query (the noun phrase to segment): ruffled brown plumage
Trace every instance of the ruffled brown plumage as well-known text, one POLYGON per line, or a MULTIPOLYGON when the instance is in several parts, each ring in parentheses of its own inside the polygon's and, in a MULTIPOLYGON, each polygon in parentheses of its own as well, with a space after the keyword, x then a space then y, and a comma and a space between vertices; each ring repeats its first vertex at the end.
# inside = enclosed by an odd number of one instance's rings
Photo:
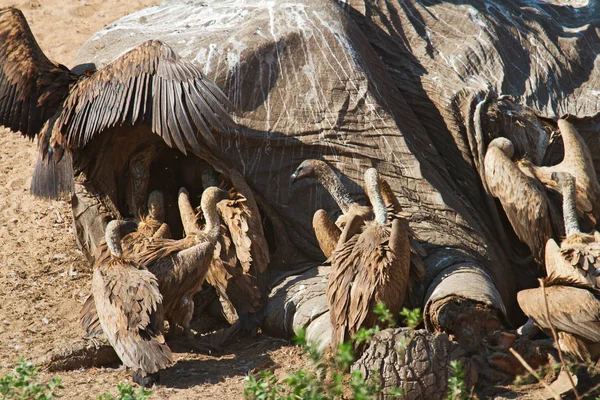
POLYGON ((393 315, 398 315, 404 302, 409 279, 411 254, 408 234, 402 227, 400 219, 394 219, 389 223, 385 205, 380 192, 380 184, 376 170, 370 168, 365 174, 365 182, 370 186, 367 192, 373 206, 376 218, 363 224, 362 217, 356 216, 349 221, 340 236, 340 240, 332 256, 332 266, 327 285, 327 292, 332 328, 332 345, 334 349, 341 343, 349 339, 362 327, 372 327, 377 323, 377 317, 373 310, 378 302, 384 303, 393 315))
POLYGON ((173 361, 172 354, 164 338, 164 317, 162 305, 162 299, 155 276, 134 261, 123 257, 120 241, 122 235, 119 231, 130 222, 112 221, 107 225, 106 243, 99 247, 93 272, 92 287, 94 301, 102 330, 124 364, 133 370, 134 380, 141 384, 149 385, 153 382, 154 374, 171 365, 173 361))

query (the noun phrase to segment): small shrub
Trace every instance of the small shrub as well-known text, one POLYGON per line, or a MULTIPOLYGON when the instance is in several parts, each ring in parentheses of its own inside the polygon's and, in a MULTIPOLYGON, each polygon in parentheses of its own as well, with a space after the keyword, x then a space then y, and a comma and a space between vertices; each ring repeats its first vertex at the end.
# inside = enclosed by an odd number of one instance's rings
POLYGON ((139 387, 137 391, 134 391, 133 385, 126 383, 122 382, 117 384, 117 392, 118 392, 116 396, 110 393, 106 393, 98 397, 99 400, 144 400, 148 398, 152 393, 152 391, 147 390, 143 387, 139 387))
POLYGON ((465 375, 462 364, 459 360, 455 360, 450 362, 450 372, 451 374, 448 378, 448 389, 447 400, 468 400, 473 398, 472 392, 467 392, 465 386, 466 386, 465 379, 465 375))
MULTIPOLYGON (((312 344, 307 342, 304 330, 300 330, 294 341, 297 345, 301 346, 311 362, 311 369, 301 369, 290 374, 280 382, 270 371, 263 371, 257 376, 249 376, 245 378, 244 387, 244 397, 249 400, 321 400, 340 399, 344 398, 344 386, 352 393, 351 398, 357 400, 368 400, 380 398, 382 389, 377 373, 373 373, 368 380, 359 370, 352 371, 349 376, 346 372, 355 359, 353 349, 360 345, 369 342, 374 335, 380 331, 380 325, 372 328, 360 328, 351 340, 340 345, 335 352, 332 363, 327 363, 318 348, 318 344, 312 344)), ((395 316, 381 303, 375 306, 374 310, 381 324, 386 327, 395 327, 395 316)), ((421 322, 420 310, 408 310, 404 309, 402 314, 408 322, 409 328, 413 329, 421 322)), ((388 399, 397 399, 403 397, 403 389, 398 387, 388 389, 384 397, 388 399)))
POLYGON ((23 358, 21 358, 14 371, 0 379, 0 393, 3 399, 26 400, 48 400, 59 397, 56 391, 63 388, 61 384, 61 379, 57 377, 52 378, 48 385, 39 384, 37 374, 40 368, 34 366, 23 358))

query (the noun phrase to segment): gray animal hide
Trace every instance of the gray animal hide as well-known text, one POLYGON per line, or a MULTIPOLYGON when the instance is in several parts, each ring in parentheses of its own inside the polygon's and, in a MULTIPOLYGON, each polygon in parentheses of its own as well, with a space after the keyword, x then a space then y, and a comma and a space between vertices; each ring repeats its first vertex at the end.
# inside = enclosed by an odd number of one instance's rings
MULTIPOLYGON (((217 136, 220 148, 209 155, 217 164, 240 171, 250 185, 282 218, 294 246, 315 261, 323 260, 311 226, 313 212, 322 207, 333 216, 340 211, 324 189, 306 180, 290 186, 289 177, 299 163, 306 158, 324 159, 339 171, 353 198, 365 203, 361 177, 366 168, 374 165, 391 185, 405 211, 411 214, 411 226, 427 248, 427 276, 422 289, 422 304, 456 291, 444 286, 444 272, 461 265, 461 278, 447 283, 461 286, 460 296, 490 305, 503 314, 514 310, 516 291, 533 283, 531 268, 515 267, 507 260, 517 257, 499 233, 496 205, 486 194, 481 178, 483 154, 490 138, 501 134, 514 139, 518 153, 531 155, 538 163, 545 159, 555 118, 568 113, 587 120, 576 120, 594 153, 600 146, 596 138, 600 72, 596 57, 600 50, 596 1, 578 8, 532 0, 397 1, 351 0, 344 4, 319 0, 278 1, 228 0, 201 1, 167 0, 125 17, 95 34, 79 51, 76 61, 104 65, 120 54, 147 39, 160 39, 171 46, 183 57, 197 65, 223 88, 238 108, 234 118, 241 128, 236 133, 217 136)), ((324 314, 322 310, 311 316, 316 319, 324 314)), ((514 241, 514 233, 508 231, 508 240, 514 241)))

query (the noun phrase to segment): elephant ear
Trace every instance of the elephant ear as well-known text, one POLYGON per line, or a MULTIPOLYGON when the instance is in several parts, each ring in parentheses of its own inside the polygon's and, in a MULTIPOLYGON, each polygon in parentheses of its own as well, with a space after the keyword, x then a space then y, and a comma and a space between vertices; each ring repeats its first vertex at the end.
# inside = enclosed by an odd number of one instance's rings
POLYGON ((19 131, 25 136, 32 139, 37 135, 45 122, 54 115, 61 103, 68 96, 70 85, 78 79, 65 66, 54 63, 45 56, 35 39, 24 16, 20 10, 11 7, 0 10, 0 125, 4 125, 14 131, 19 131))
POLYGON ((217 145, 210 129, 225 131, 227 126, 236 126, 227 112, 234 107, 218 86, 191 63, 182 59, 167 45, 157 40, 150 40, 136 47, 118 58, 101 70, 76 85, 71 92, 54 127, 53 140, 68 149, 82 148, 97 135, 107 129, 125 124, 134 125, 142 122, 150 124, 153 132, 159 135, 168 146, 177 148, 186 155, 186 147, 197 153, 201 151, 196 133, 200 134, 209 145, 217 145))
POLYGON ((342 232, 329 216, 325 210, 320 209, 315 212, 313 219, 313 227, 319 246, 326 257, 329 258, 333 254, 342 232))

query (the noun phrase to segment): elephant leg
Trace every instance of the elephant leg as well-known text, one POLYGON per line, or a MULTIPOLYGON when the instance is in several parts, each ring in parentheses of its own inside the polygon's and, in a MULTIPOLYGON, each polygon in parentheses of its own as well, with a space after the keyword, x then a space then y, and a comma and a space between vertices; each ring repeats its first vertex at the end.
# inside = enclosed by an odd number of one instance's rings
POLYGON ((468 350, 478 350, 490 337, 507 327, 505 307, 501 297, 490 275, 473 262, 456 263, 441 271, 432 281, 425 297, 424 318, 425 327, 431 332, 443 332, 453 335, 456 341, 468 350))

